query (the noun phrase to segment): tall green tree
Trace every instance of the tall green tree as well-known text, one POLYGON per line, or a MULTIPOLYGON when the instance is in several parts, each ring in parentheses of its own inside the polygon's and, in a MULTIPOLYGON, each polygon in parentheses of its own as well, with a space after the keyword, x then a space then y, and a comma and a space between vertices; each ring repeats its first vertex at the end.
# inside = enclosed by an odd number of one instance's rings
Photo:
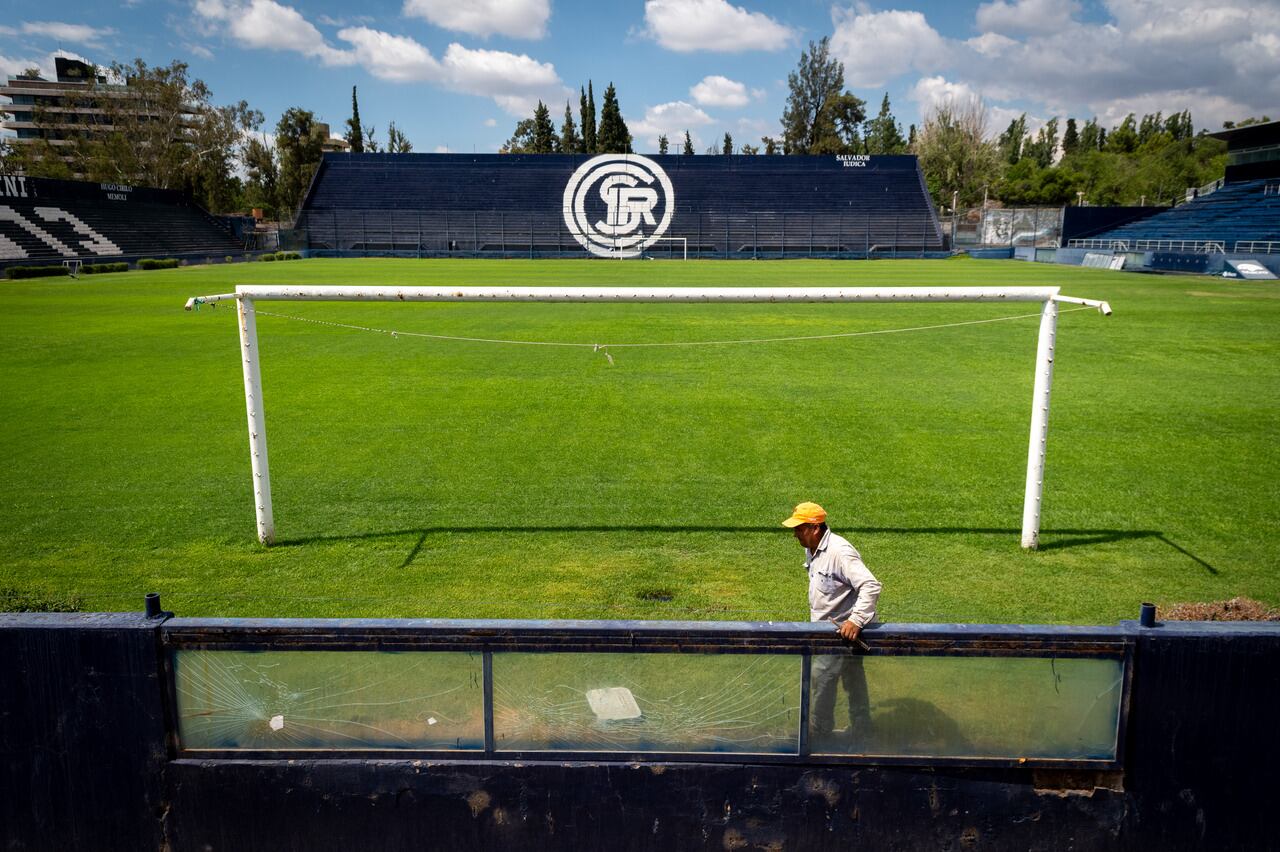
POLYGON ((1026 114, 1022 113, 1017 119, 1012 120, 1009 126, 1000 136, 998 142, 999 153, 1002 161, 1011 165, 1018 163, 1023 154, 1024 141, 1027 134, 1027 121, 1026 114))
POLYGON ((765 154, 770 156, 779 154, 780 150, 780 146, 778 140, 772 137, 766 136, 761 138, 761 141, 764 146, 764 150, 765 154))
POLYGON ((519 120, 512 135, 499 149, 499 153, 512 154, 531 153, 533 146, 534 130, 535 124, 532 118, 519 120))
POLYGON ((1058 118, 1054 117, 1045 123, 1037 133, 1035 139, 1024 145, 1023 154, 1024 158, 1033 160, 1039 168, 1044 169, 1052 165, 1056 152, 1058 142, 1057 138, 1058 118))
POLYGON ((1081 130, 1080 135, 1079 150, 1087 152, 1100 150, 1099 126, 1096 116, 1087 120, 1081 130))
POLYGON ((244 157, 245 172, 247 178, 244 189, 244 199, 248 208, 261 208, 267 216, 274 219, 277 215, 279 171, 274 149, 268 144, 265 136, 250 136, 246 146, 244 157))
POLYGON ((1069 117, 1067 120, 1062 140, 1062 146, 1064 157, 1074 154, 1080 147, 1080 137, 1075 117, 1069 117))
POLYGON ((344 137, 350 146, 351 153, 364 153, 364 143, 363 128, 360 119, 357 95, 357 86, 352 86, 352 115, 346 122, 347 131, 344 137))
POLYGON ((690 133, 687 129, 684 134, 684 137, 681 155, 694 155, 695 152, 690 133))
POLYGON ((999 174, 999 153, 996 145, 988 139, 986 108, 979 99, 964 101, 948 100, 934 106, 928 114, 917 138, 916 151, 920 166, 936 205, 939 209, 952 206, 953 193, 958 193, 958 203, 963 206, 974 206, 982 201, 984 185, 994 184, 999 174))
POLYGON ((632 153, 632 137, 621 114, 614 85, 611 81, 607 88, 602 102, 600 123, 597 139, 598 153, 632 153))
POLYGON ((733 139, 730 133, 726 132, 723 138, 721 154, 726 155, 732 155, 734 152, 734 148, 733 139))
POLYGON ((1106 150, 1116 153, 1131 153, 1138 147, 1138 138, 1136 130, 1135 114, 1129 113, 1119 126, 1115 128, 1107 135, 1106 150))
POLYGON ((554 153, 558 142, 553 124, 550 118, 549 110, 539 99, 533 118, 534 123, 533 130, 532 148, 529 153, 545 154, 554 153))
POLYGON ((285 111, 276 126, 276 142, 279 159, 279 193, 277 201, 282 215, 287 215, 299 207, 322 158, 322 134, 312 112, 293 106, 285 111))
POLYGON ((590 79, 585 92, 580 89, 581 95, 580 113, 584 153, 598 153, 596 111, 592 86, 590 79))
POLYGON ((847 152, 857 147, 858 129, 865 117, 865 102, 844 90, 844 73, 842 63, 830 55, 830 38, 826 36, 818 42, 810 41, 807 49, 802 52, 797 69, 788 75, 789 95, 782 119, 783 131, 783 152, 789 154, 811 154, 847 152))
POLYGON ((864 141, 866 153, 874 155, 884 154, 888 155, 905 153, 908 141, 903 137, 900 124, 896 120, 891 110, 889 95, 885 92, 878 115, 866 122, 864 141))
POLYGON ((664 155, 668 154, 669 148, 669 141, 666 134, 661 134, 658 138, 658 152, 660 155, 664 155))
POLYGON ((388 139, 386 151, 393 154, 410 153, 412 150, 412 144, 404 133, 396 126, 394 120, 389 124, 388 131, 388 139))
POLYGON ((559 143, 559 149, 561 153, 572 154, 582 153, 582 140, 578 133, 573 117, 569 102, 567 100, 559 143))

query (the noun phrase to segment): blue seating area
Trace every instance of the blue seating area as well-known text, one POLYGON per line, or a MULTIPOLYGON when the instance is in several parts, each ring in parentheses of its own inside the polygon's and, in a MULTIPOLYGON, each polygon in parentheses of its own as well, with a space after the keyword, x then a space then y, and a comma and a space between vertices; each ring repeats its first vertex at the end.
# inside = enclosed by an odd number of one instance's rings
POLYGON ((0 177, 0 244, 0 264, 44 263, 74 258, 90 263, 100 260, 144 257, 218 257, 243 252, 243 245, 217 220, 179 193, 140 188, 28 178, 0 177))
MULTIPOLYGON (((313 254, 389 254, 423 256, 585 256, 563 216, 565 186, 587 156, 551 155, 449 155, 329 154, 324 159, 298 220, 313 254)), ((873 256, 888 254, 935 254, 945 251, 943 234, 914 157, 873 157, 854 168, 835 157, 721 156, 652 156, 669 178, 674 192, 673 217, 664 239, 647 249, 647 256, 690 256, 722 257, 873 256)))
POLYGON ((1211 194, 1136 222, 1095 235, 1094 240, 1127 240, 1133 249, 1198 250, 1178 248, 1208 242, 1219 242, 1227 252, 1233 251, 1237 243, 1251 241, 1280 242, 1280 183, 1273 179, 1229 183, 1211 194))

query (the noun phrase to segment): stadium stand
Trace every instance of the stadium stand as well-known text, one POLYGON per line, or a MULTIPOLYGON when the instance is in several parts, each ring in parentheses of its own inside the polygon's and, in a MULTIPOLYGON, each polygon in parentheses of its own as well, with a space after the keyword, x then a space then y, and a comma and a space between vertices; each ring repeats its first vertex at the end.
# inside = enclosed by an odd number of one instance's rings
MULTIPOLYGON (((507 256, 586 256, 569 228, 563 211, 565 186, 590 156, 542 155, 326 154, 296 222, 312 255, 507 256)), ((861 157, 655 156, 650 159, 668 175, 674 194, 671 204, 672 219, 663 239, 646 250, 647 256, 679 256, 687 249, 688 257, 862 257, 895 254, 944 254, 944 237, 914 156, 861 157)))
POLYGON ((1273 244, 1280 252, 1280 182, 1264 179, 1225 184, 1215 192, 1153 216, 1097 234, 1090 240, 1072 240, 1072 247, 1121 248, 1134 251, 1211 252, 1253 251, 1245 246, 1273 244))
POLYGON ((232 236, 230 229, 179 192, 119 185, 64 181, 17 176, 0 176, 0 265, 58 262, 69 258, 119 260, 148 256, 202 259, 242 253, 244 243, 232 236))

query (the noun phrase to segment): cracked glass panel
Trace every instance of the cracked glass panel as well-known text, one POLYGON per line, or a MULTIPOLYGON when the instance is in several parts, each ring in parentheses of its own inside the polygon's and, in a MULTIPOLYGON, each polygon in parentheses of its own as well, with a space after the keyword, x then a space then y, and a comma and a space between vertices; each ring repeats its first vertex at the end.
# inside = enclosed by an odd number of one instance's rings
POLYGON ((493 659, 494 729, 497 750, 558 750, 763 753, 795 753, 798 747, 801 664, 799 655, 620 653, 495 653, 493 659))
POLYGON ((305 750, 483 749, 482 656, 475 652, 267 651, 179 650, 174 655, 180 744, 187 749, 305 750))
POLYGON ((1123 678, 1123 661, 1110 659, 820 655, 811 658, 810 751, 815 754, 842 754, 970 758, 1115 759, 1123 678))

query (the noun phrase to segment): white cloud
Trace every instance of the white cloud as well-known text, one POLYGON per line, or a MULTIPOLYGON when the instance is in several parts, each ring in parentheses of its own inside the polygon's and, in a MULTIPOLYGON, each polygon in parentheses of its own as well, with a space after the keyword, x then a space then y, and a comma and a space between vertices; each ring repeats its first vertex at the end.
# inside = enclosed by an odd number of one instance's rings
POLYGON ((492 97, 499 106, 513 115, 531 115, 538 99, 550 104, 561 102, 572 94, 559 78, 553 64, 540 62, 526 55, 497 51, 469 49, 453 42, 447 49, 443 61, 450 87, 465 93, 492 97))
POLYGON ((639 120, 627 120, 634 139, 656 149, 659 135, 667 135, 673 150, 679 150, 685 131, 689 130, 695 148, 702 143, 696 129, 712 124, 715 120, 701 109, 683 101, 675 101, 647 108, 643 118, 639 120))
POLYGON ((51 21, 23 22, 21 29, 22 34, 41 36, 61 41, 98 47, 102 39, 115 33, 115 29, 107 28, 101 29, 86 25, 51 21))
POLYGON ((744 84, 719 75, 709 75, 690 89, 690 93, 696 103, 704 106, 737 107, 744 106, 750 101, 744 84))
POLYGON ((647 33, 663 47, 678 52, 712 51, 717 52, 739 52, 755 50, 775 51, 785 48, 798 36, 795 30, 760 12, 752 12, 723 0, 645 0, 645 15, 647 33))
POLYGON ((496 127, 497 123, 497 120, 493 118, 487 118, 483 123, 485 127, 496 127))
POLYGON ((551 10, 549 0, 438 0, 405 0, 403 12, 406 16, 419 17, 443 28, 485 37, 495 34, 516 38, 539 39, 544 37, 551 10))
POLYGON ((868 88, 883 86, 890 79, 912 70, 929 73, 944 66, 950 51, 947 43, 920 12, 896 10, 862 13, 834 8, 832 14, 835 27, 831 40, 831 53, 844 63, 846 86, 868 88))
POLYGON ((1018 46, 1019 42, 1013 39, 998 33, 989 32, 967 40, 965 45, 980 54, 987 57, 997 57, 1018 46))
POLYGON ((444 145, 436 145, 433 152, 439 154, 445 154, 450 153, 448 146, 444 145))
POLYGON ((352 53, 336 49, 327 43, 321 33, 296 10, 271 0, 249 0, 245 3, 228 0, 196 0, 195 12, 207 22, 223 24, 231 37, 244 47, 289 51, 318 59, 326 65, 349 65, 356 61, 352 53))
POLYGON ((56 78, 55 58, 62 57, 74 59, 91 64, 87 58, 77 53, 60 49, 39 58, 10 57, 0 54, 0 76, 6 79, 10 76, 15 76, 30 68, 37 69, 41 77, 47 80, 52 80, 56 78))
POLYGON ((439 82, 444 78, 444 72, 440 64, 426 48, 411 38, 399 36, 363 27, 341 29, 337 36, 352 45, 351 51, 357 61, 376 77, 394 82, 439 82))
POLYGON ((967 40, 943 40, 922 20, 918 22, 927 42, 940 42, 933 62, 914 48, 895 47, 880 27, 856 40, 845 37, 857 30, 848 23, 891 13, 836 15, 833 43, 846 63, 846 81, 855 86, 903 72, 910 66, 921 74, 911 95, 924 109, 945 93, 958 91, 983 95, 990 107, 993 124, 1006 124, 1025 109, 1031 115, 1087 118, 1094 115, 1111 127, 1129 112, 1167 114, 1189 108, 1196 128, 1216 128, 1225 120, 1273 112, 1280 99, 1280 2, 1248 0, 1102 0, 1106 20, 1085 22, 1071 17, 1077 6, 1054 7, 1052 28, 1022 17, 1034 10, 1050 16, 1049 7, 1034 0, 993 0, 980 7, 979 20, 994 28, 967 40), (886 70, 876 73, 862 71, 878 65, 886 70))
POLYGON ((976 24, 981 31, 999 33, 1050 33, 1068 24, 1080 8, 1078 3, 1071 0, 1014 0, 994 0, 978 7, 976 14, 976 24))
POLYGON ((208 48, 202 45, 193 43, 184 43, 183 46, 185 50, 194 55, 207 60, 214 58, 214 53, 208 48))
POLYGON ((542 63, 526 55, 497 51, 470 49, 452 42, 440 60, 415 39, 362 26, 342 28, 336 36, 351 47, 342 50, 329 44, 319 30, 294 9, 270 0, 196 0, 195 11, 203 23, 221 28, 242 47, 292 51, 330 65, 360 65, 377 78, 399 83, 428 83, 459 92, 492 98, 499 106, 517 116, 531 113, 537 100, 554 103, 570 95, 551 63, 542 63))

